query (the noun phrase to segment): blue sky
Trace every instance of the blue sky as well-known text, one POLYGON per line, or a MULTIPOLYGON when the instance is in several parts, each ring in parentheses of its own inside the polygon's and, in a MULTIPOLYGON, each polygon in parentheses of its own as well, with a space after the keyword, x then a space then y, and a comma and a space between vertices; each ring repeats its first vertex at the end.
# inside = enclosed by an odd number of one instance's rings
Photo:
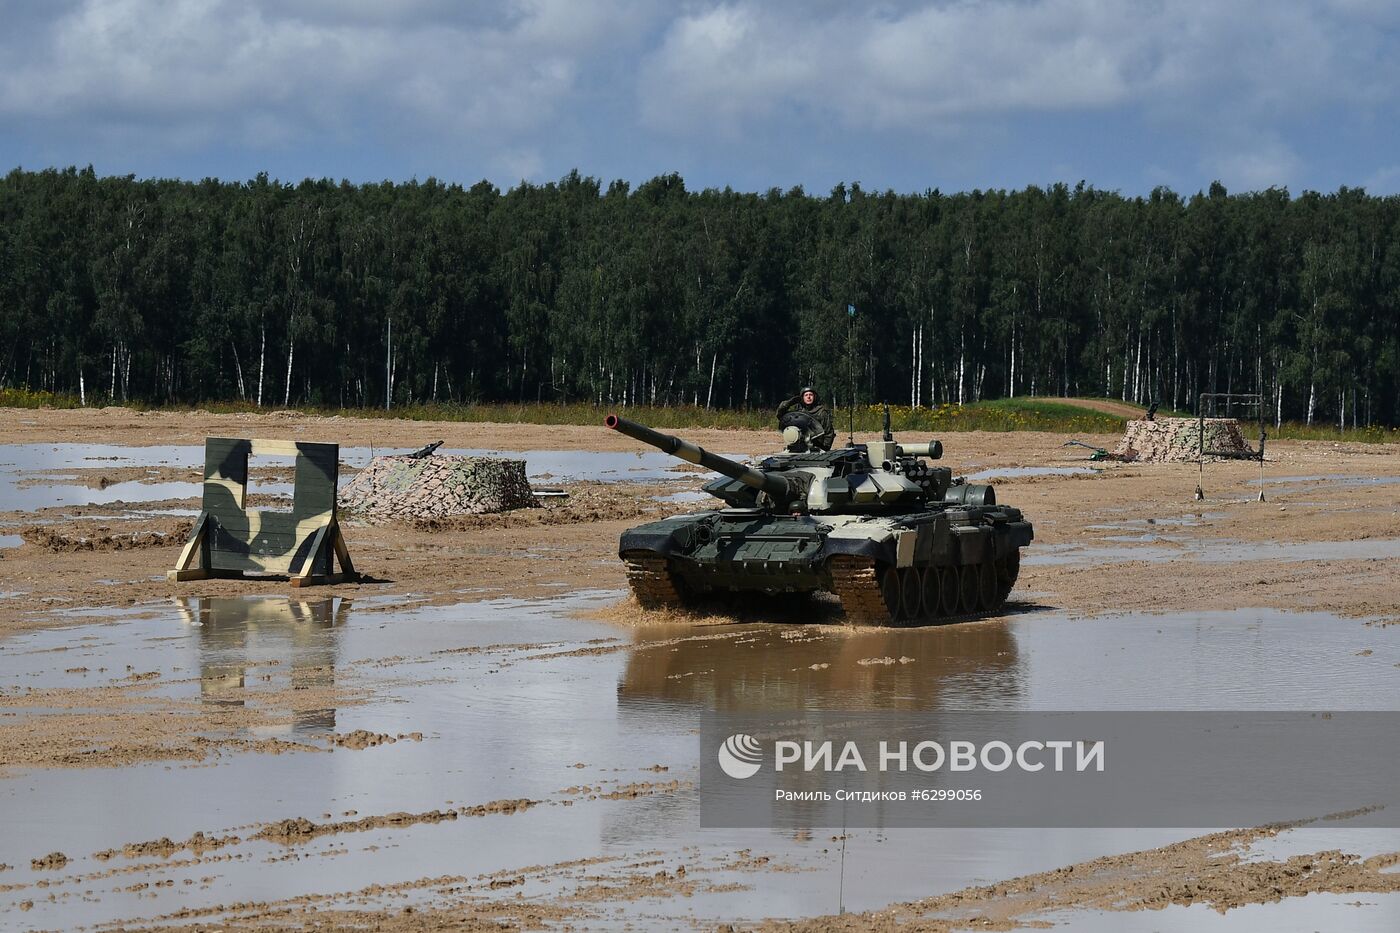
POLYGON ((1231 189, 1364 187, 1377 194, 1400 193, 1400 4, 1383 0, 978 0, 860 3, 819 0, 485 0, 0 0, 0 168, 92 165, 103 174, 244 180, 263 170, 283 179, 326 176, 357 181, 435 177, 464 184, 554 180, 575 167, 586 175, 637 182, 675 170, 692 189, 729 186, 745 191, 800 185, 822 194, 840 180, 894 191, 957 190, 1080 181, 1134 195, 1163 184, 1189 194, 1219 178, 1231 189))

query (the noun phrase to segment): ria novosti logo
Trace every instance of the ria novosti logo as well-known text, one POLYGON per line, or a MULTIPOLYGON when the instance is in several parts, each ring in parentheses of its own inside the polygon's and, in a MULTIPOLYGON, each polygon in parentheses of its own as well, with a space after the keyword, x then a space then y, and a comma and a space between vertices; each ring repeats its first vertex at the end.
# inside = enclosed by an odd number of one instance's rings
MULTIPOLYGON (((997 739, 980 743, 968 740, 934 741, 866 741, 864 749, 859 741, 777 740, 774 744, 774 772, 794 771, 839 773, 847 770, 889 772, 1001 772, 1013 769, 1025 772, 1105 771, 1105 740, 1044 740, 1028 740, 1015 745, 997 739)), ((751 735, 743 732, 731 734, 719 747, 717 758, 723 772, 731 778, 743 780, 754 776, 763 766, 763 745, 751 735)))
POLYGON ((748 779, 761 770, 762 750, 760 743, 750 735, 743 733, 732 734, 721 746, 717 757, 722 770, 728 776, 735 779, 748 779))

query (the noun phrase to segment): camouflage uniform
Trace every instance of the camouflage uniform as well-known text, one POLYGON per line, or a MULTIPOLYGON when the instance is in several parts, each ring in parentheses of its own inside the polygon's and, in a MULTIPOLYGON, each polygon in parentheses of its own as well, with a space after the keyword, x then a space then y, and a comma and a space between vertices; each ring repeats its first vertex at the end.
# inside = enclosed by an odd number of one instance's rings
POLYGON ((832 416, 828 409, 820 403, 820 399, 815 390, 809 387, 804 389, 798 395, 782 402, 777 409, 778 420, 790 412, 802 412, 811 416, 820 426, 821 432, 808 440, 812 448, 829 451, 835 438, 832 416), (807 405, 802 400, 802 395, 811 390, 814 397, 812 405, 807 405))

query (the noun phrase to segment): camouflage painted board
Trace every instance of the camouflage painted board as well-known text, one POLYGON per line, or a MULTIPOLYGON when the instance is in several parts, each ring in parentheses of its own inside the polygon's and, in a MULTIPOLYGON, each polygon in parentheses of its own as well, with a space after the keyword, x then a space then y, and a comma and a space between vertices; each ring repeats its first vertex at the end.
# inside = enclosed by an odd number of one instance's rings
POLYGON ((338 444, 229 438, 206 438, 202 510, 175 569, 168 574, 173 581, 242 575, 246 571, 289 574, 294 585, 357 579, 336 516, 336 491, 338 476, 338 444), (248 509, 247 505, 248 463, 249 456, 296 456, 293 505, 289 511, 248 509), (332 573, 337 559, 342 573, 332 573))

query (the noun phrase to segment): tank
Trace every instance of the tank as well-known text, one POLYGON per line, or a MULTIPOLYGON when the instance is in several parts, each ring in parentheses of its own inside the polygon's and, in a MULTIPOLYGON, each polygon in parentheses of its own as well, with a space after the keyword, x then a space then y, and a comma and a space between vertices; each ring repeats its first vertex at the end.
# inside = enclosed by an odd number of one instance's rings
POLYGON ((722 475, 704 486, 724 507, 679 515, 630 528, 620 537, 619 552, 638 603, 648 609, 685 605, 697 597, 716 592, 809 593, 824 591, 837 596, 849 621, 859 625, 911 624, 968 619, 999 610, 1017 581, 1021 549, 1033 541, 1033 527, 1016 508, 997 503, 994 488, 953 478, 951 469, 931 464, 942 456, 942 442, 896 443, 889 430, 887 413, 884 440, 826 451, 809 448, 799 439, 753 468, 616 415, 607 416, 606 427, 722 475))

